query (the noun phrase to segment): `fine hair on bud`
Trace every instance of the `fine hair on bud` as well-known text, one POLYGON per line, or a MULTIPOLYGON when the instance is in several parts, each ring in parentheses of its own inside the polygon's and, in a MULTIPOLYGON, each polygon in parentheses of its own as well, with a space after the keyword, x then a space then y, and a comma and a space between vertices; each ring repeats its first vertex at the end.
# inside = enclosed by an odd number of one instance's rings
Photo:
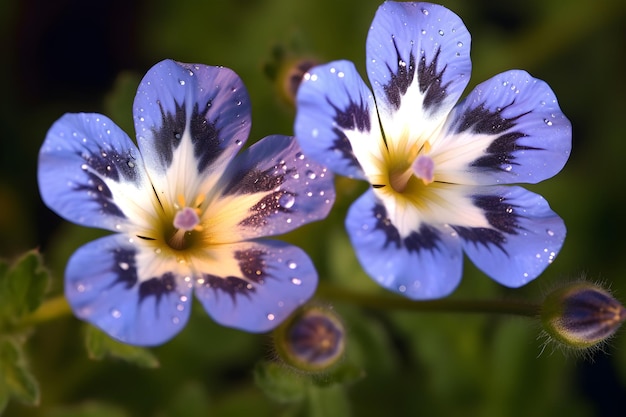
POLYGON ((540 316, 544 334, 547 338, 546 344, 552 341, 556 342, 560 347, 570 348, 576 351, 585 352, 599 350, 614 335, 626 318, 626 309, 610 292, 601 285, 583 280, 561 284, 548 293, 542 303, 540 316))
POLYGON ((330 308, 316 305, 303 307, 277 328, 273 333, 274 348, 278 357, 283 363, 296 371, 315 374, 328 372, 343 359, 345 348, 345 331, 343 323, 337 314, 330 308))

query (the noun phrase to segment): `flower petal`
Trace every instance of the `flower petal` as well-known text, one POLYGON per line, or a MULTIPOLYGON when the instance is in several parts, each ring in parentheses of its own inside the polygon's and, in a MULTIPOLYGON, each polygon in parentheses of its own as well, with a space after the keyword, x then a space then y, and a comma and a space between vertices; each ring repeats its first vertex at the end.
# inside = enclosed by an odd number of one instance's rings
POLYGON ((187 321, 191 307, 191 286, 178 272, 154 266, 157 260, 153 251, 147 251, 138 246, 133 239, 121 234, 116 234, 93 241, 79 248, 70 259, 66 268, 65 285, 65 294, 76 316, 97 326, 114 338, 129 344, 150 346, 164 343, 180 331, 187 321), (146 270, 154 273, 146 275, 146 270))
POLYGON ((319 161, 337 173, 345 176, 365 179, 364 172, 372 172, 368 165, 375 164, 382 159, 380 151, 383 141, 373 96, 350 61, 338 61, 312 68, 305 76, 298 90, 296 101, 298 111, 295 120, 295 133, 303 149, 310 157, 319 161))
POLYGON ((571 124, 561 111, 554 93, 546 83, 531 76, 525 71, 513 70, 502 73, 479 85, 452 111, 440 138, 432 143, 432 153, 437 165, 437 180, 449 182, 481 184, 536 183, 553 176, 561 170, 569 157, 571 149, 571 124))
MULTIPOLYGON (((178 185, 167 179, 174 179, 179 184, 186 184, 196 192, 200 187, 199 182, 205 173, 220 172, 249 137, 251 108, 247 91, 240 78, 230 68, 178 63, 167 59, 151 68, 140 83, 134 104, 134 117, 139 147, 146 161, 148 171, 157 193, 169 195, 178 185)), ((209 189, 211 185, 206 183, 204 188, 209 189)))
POLYGON ((372 85, 385 135, 388 141, 408 137, 413 140, 428 138, 439 129, 443 120, 460 97, 468 83, 471 71, 470 50, 471 37, 460 18, 445 7, 434 4, 390 1, 382 4, 375 15, 367 39, 367 72, 372 85))
POLYGON ((391 223, 384 205, 378 200, 370 189, 350 207, 346 220, 346 227, 357 256, 366 272, 383 287, 412 299, 430 299, 443 297, 451 293, 460 282, 462 270, 462 256, 461 245, 458 239, 451 231, 422 222, 418 229, 403 237, 395 226, 391 223))
POLYGON ((146 194, 146 190, 153 194, 144 170, 143 160, 136 147, 127 135, 107 117, 101 114, 64 114, 49 130, 39 153, 38 174, 39 189, 45 203, 58 214, 68 220, 82 225, 103 228, 111 230, 122 230, 136 220, 146 217, 145 210, 152 210, 150 204, 152 196, 146 194))
POLYGON ((475 206, 481 209, 489 223, 489 227, 468 227, 452 223, 451 227, 457 232, 463 242, 464 250, 477 267, 498 282, 509 287, 519 287, 536 278, 554 259, 563 245, 566 229, 563 220, 551 209, 544 198, 520 187, 512 186, 477 187, 472 196, 475 206))
POLYGON ((335 196, 332 173, 303 154, 295 138, 275 135, 262 139, 236 157, 222 176, 224 182, 222 194, 213 202, 207 219, 213 242, 226 243, 285 233, 307 223, 325 218, 333 205, 335 196))
POLYGON ((317 284, 317 274, 311 261, 301 249, 279 241, 256 241, 222 246, 211 251, 196 278, 196 295, 209 314, 220 324, 252 332, 264 332, 273 329, 313 295, 317 284))

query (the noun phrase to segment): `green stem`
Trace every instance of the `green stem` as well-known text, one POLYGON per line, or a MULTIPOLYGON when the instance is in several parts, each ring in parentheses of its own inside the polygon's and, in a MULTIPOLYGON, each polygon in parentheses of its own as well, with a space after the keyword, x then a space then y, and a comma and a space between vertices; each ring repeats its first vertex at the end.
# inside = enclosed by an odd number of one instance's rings
POLYGON ((527 301, 511 300, 462 300, 449 298, 436 300, 422 301, 415 301, 389 294, 369 294, 361 292, 356 292, 324 283, 320 283, 316 294, 323 299, 377 309, 388 310, 400 310, 426 312, 453 312, 514 315, 532 317, 538 317, 541 306, 527 301))
POLYGON ((61 295, 47 300, 34 312, 30 315, 24 318, 21 325, 27 326, 31 326, 51 321, 60 318, 71 315, 72 311, 65 297, 61 295))

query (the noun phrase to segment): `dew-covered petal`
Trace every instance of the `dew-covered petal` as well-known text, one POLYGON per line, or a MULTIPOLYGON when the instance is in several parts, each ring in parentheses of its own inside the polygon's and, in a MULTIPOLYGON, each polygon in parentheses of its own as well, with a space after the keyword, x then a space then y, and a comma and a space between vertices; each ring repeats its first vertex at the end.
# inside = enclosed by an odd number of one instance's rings
POLYGON ((195 294, 207 311, 217 322, 223 325, 251 332, 264 332, 273 329, 313 295, 317 284, 317 274, 311 261, 301 249, 279 241, 254 241, 222 246, 212 249, 202 264, 193 264, 197 270, 195 285, 195 294))
POLYGON ((456 288, 461 279, 462 267, 462 256, 461 245, 456 235, 448 228, 423 222, 416 229, 404 235, 392 223, 384 206, 370 189, 350 207, 346 220, 346 227, 357 256, 365 271, 383 287, 412 299, 432 299, 447 296, 456 288))
POLYGON ((333 205, 335 197, 333 175, 326 168, 304 154, 294 137, 275 135, 264 138, 237 156, 221 176, 222 193, 212 202, 204 220, 204 226, 210 233, 212 242, 226 243, 285 233, 307 223, 325 218, 333 205))
POLYGON ((221 171, 248 138, 250 127, 251 108, 247 91, 238 75, 228 68, 179 63, 167 59, 152 67, 143 78, 134 101, 134 118, 139 147, 147 164, 147 168, 157 193, 164 192, 168 195, 175 190, 180 191, 180 184, 185 184, 195 192, 199 178, 208 173, 221 171))
POLYGON ((365 180, 364 172, 372 172, 372 166, 379 166, 381 159, 381 148, 384 144, 372 94, 350 61, 337 61, 312 68, 305 76, 299 88, 296 101, 297 109, 294 131, 303 149, 310 157, 319 161, 338 174, 365 180))
POLYGON ((470 35, 460 18, 445 7, 434 4, 390 1, 382 4, 377 11, 369 31, 366 46, 368 76, 372 85, 383 128, 387 141, 397 141, 406 138, 413 141, 428 138, 439 129, 446 116, 459 99, 469 80, 471 71, 470 50, 470 35))
POLYGON ((155 252, 137 245, 136 239, 120 234, 115 234, 91 242, 78 249, 69 260, 65 275, 65 295, 76 316, 100 328, 114 338, 129 344, 150 346, 164 343, 180 331, 187 321, 191 307, 191 285, 177 272, 168 268, 169 262, 160 262, 155 252))
POLYGON ((566 235, 566 229, 563 221, 549 206, 544 198, 520 187, 514 186, 477 187, 471 196, 475 206, 483 212, 489 224, 484 227, 469 227, 465 225, 456 225, 451 222, 451 227, 456 231, 463 242, 464 250, 475 265, 499 283, 511 287, 519 287, 536 278, 555 258, 562 246, 566 235))
POLYGON ((560 109, 555 95, 546 83, 531 76, 525 71, 513 70, 502 73, 479 85, 453 110, 439 139, 431 142, 433 154, 437 164, 438 180, 447 182, 481 184, 535 183, 551 177, 561 170, 569 157, 571 149, 571 124, 560 109))
POLYGON ((107 117, 99 114, 82 114, 66 114, 54 123, 48 132, 39 153, 38 170, 38 184, 43 201, 58 214, 68 220, 83 225, 121 231, 130 226, 136 226, 152 212, 152 191, 145 172, 142 158, 136 147, 127 135, 107 117))

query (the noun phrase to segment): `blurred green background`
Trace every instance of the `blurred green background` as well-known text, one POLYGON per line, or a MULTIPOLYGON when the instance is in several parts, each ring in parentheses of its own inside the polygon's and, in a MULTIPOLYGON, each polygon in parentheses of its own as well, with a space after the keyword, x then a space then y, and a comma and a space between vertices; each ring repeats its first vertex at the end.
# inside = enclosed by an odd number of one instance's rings
MULTIPOLYGON (((284 371, 270 384, 257 384, 259 364, 274 358, 269 335, 252 335, 216 326, 197 304, 186 329, 166 345, 150 350, 160 365, 150 361, 142 366, 118 359, 90 360, 84 341, 85 326, 70 315, 38 326, 24 344, 28 368, 39 382, 41 396, 38 408, 11 401, 6 416, 405 416, 620 416, 626 407, 626 338, 622 331, 591 360, 550 346, 542 352, 539 325, 530 319, 514 317, 389 311, 320 299, 341 314, 349 334, 345 363, 363 374, 344 383, 320 380, 310 384, 305 377, 284 371)), ((281 65, 300 58, 353 60, 364 75, 366 34, 380 0, 239 0, 175 1, 3 0, 0 4, 0 89, 0 258, 11 259, 29 249, 40 247, 52 276, 49 297, 62 294, 64 262, 77 247, 103 233, 66 224, 41 204, 36 183, 37 152, 50 125, 65 112, 93 111, 107 114, 133 137, 131 105, 140 77, 155 63, 165 58, 230 67, 242 77, 251 97, 253 109, 252 141, 273 133, 291 134, 294 111, 281 97, 280 81, 271 77, 281 65)), ((461 16, 472 34, 473 73, 470 87, 506 69, 521 68, 550 83, 573 126, 573 152, 564 170, 550 181, 529 188, 543 195, 568 225, 568 237, 558 258, 539 279, 520 290, 503 289, 466 262, 464 280, 452 298, 502 298, 538 300, 552 285, 584 275, 609 286, 617 297, 626 300, 626 194, 625 189, 626 121, 626 2, 615 0, 452 0, 441 2, 461 16)), ((284 238, 306 249, 318 267, 321 279, 327 284, 383 294, 358 267, 342 224, 347 206, 364 190, 364 185, 339 178, 337 205, 327 221, 310 225, 284 238)))

